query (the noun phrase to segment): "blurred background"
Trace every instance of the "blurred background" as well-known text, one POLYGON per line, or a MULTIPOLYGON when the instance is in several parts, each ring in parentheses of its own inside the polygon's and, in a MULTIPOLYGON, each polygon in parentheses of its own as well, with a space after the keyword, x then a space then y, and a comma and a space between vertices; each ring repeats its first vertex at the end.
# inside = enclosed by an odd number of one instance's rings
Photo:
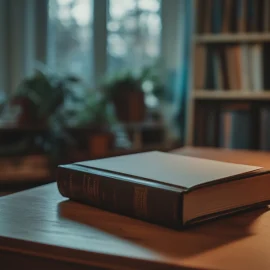
POLYGON ((270 106, 269 77, 267 73, 270 63, 270 0, 77 0, 0 0, 0 188, 9 185, 36 185, 53 180, 54 170, 58 164, 152 150, 166 151, 187 145, 192 146, 239 149, 270 150, 270 106))

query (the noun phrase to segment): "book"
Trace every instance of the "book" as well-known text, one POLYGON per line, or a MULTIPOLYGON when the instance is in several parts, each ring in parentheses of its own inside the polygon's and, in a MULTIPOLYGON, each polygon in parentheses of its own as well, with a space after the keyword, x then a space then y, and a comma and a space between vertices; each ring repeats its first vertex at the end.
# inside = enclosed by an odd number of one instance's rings
POLYGON ((256 31, 255 26, 255 11, 254 13, 255 8, 255 4, 254 0, 247 0, 247 15, 246 26, 247 32, 254 32, 256 31))
POLYGON ((194 63, 194 83, 195 89, 202 89, 204 88, 205 76, 206 55, 206 47, 201 45, 197 45, 195 48, 194 63))
POLYGON ((195 4, 196 30, 198 34, 206 34, 247 33, 260 33, 269 32, 270 26, 270 19, 269 0, 206 0, 204 1, 196 0, 195 4))
POLYGON ((222 27, 222 31, 223 33, 227 33, 230 32, 230 24, 232 12, 231 13, 232 9, 232 4, 233 4, 232 0, 225 0, 224 7, 224 12, 222 27))
POLYGON ((250 90, 251 86, 251 82, 250 75, 252 71, 250 61, 249 47, 247 44, 243 44, 242 46, 241 44, 241 76, 242 80, 241 85, 242 83, 242 88, 244 91, 249 90, 250 90))
POLYGON ((103 209, 172 228, 179 228, 255 206, 267 204, 270 200, 269 186, 270 178, 268 171, 256 166, 241 165, 182 156, 154 151, 149 152, 75 163, 58 166, 57 181, 59 191, 63 196, 73 200, 103 209))
POLYGON ((228 105, 223 108, 220 117, 221 117, 220 122, 220 146, 224 148, 237 149, 250 149, 252 140, 251 131, 252 126, 251 109, 249 104, 242 103, 236 104, 238 103, 232 105, 228 105))
POLYGON ((263 72, 262 76, 263 78, 263 82, 264 90, 269 90, 270 88, 270 77, 268 73, 270 69, 270 44, 269 42, 262 44, 263 48, 263 60, 262 58, 263 72))
POLYGON ((222 29, 223 10, 223 0, 215 0, 213 1, 212 14, 212 33, 218 34, 216 33, 221 33, 222 29))
POLYGON ((228 77, 228 81, 229 89, 232 90, 237 90, 236 66, 235 65, 234 46, 227 46, 225 52, 226 52, 226 56, 228 77))
POLYGON ((220 51, 221 65, 221 72, 222 76, 223 88, 225 90, 229 90, 230 86, 229 81, 229 64, 225 47, 223 46, 218 50, 220 51))
POLYGON ((240 90, 243 88, 242 81, 242 60, 241 47, 239 46, 233 46, 232 51, 232 59, 234 64, 233 64, 235 72, 234 71, 235 81, 235 87, 234 89, 240 90))
POLYGON ((224 77, 222 73, 222 65, 221 52, 219 47, 217 46, 212 49, 213 70, 214 88, 217 89, 224 89, 224 77))
POLYGON ((230 23, 229 27, 229 31, 232 33, 236 33, 237 32, 238 20, 237 22, 238 18, 237 19, 238 15, 237 13, 240 13, 238 12, 238 8, 240 1, 238 0, 233 0, 231 6, 231 15, 229 23, 230 23))
POLYGON ((240 32, 245 32, 246 30, 246 23, 245 25, 247 12, 246 9, 246 0, 238 0, 237 3, 237 31, 240 32))
POLYGON ((261 44, 252 44, 254 45, 250 45, 250 56, 252 68, 252 72, 250 75, 252 79, 252 86, 253 91, 259 92, 263 90, 264 86, 263 85, 264 80, 263 75, 264 71, 263 70, 263 48, 261 44))
POLYGON ((204 10, 204 19, 203 23, 204 21, 203 32, 206 33, 211 33, 212 31, 211 32, 212 28, 211 30, 212 26, 211 17, 212 17, 211 15, 213 11, 213 0, 207 0, 203 1, 200 2, 204 2, 205 7, 206 6, 204 10))
POLYGON ((270 1, 268 0, 264 0, 263 7, 263 13, 264 11, 263 20, 263 24, 264 24, 263 26, 264 32, 269 32, 270 28, 269 22, 270 20, 270 13, 269 15, 270 7, 270 1))
POLYGON ((204 32, 204 22, 206 18, 205 17, 205 11, 207 7, 204 2, 203 2, 200 0, 196 0, 195 4, 196 14, 196 25, 197 33, 200 34, 204 32))
POLYGON ((214 52, 214 47, 212 46, 207 46, 206 49, 206 65, 205 80, 205 84, 204 88, 211 90, 215 90, 216 89, 215 78, 215 69, 214 52))
POLYGON ((260 109, 260 123, 261 121, 260 128, 261 128, 260 133, 260 149, 265 151, 265 150, 269 151, 270 149, 270 107, 264 107, 260 109))
POLYGON ((264 28, 264 16, 265 14, 264 9, 264 5, 263 0, 255 0, 255 31, 258 32, 263 32, 264 28))
POLYGON ((205 145, 206 138, 207 134, 206 126, 206 122, 207 116, 208 118, 207 112, 204 107, 200 104, 199 103, 196 107, 195 112, 195 118, 196 124, 195 128, 194 141, 194 145, 198 146, 205 145))

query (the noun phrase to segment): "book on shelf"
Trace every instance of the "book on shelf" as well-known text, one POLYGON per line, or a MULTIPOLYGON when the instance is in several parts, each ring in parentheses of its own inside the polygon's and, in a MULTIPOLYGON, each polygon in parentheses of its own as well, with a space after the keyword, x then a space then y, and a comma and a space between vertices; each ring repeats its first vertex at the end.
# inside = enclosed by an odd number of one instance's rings
POLYGON ((264 0, 264 8, 263 13, 264 11, 263 17, 264 21, 263 19, 264 23, 264 32, 269 32, 270 30, 270 11, 269 13, 270 7, 270 1, 268 0, 264 0))
POLYGON ((246 44, 236 45, 227 44, 205 45, 199 44, 195 46, 194 61, 194 89, 220 90, 241 90, 246 91, 259 92, 270 89, 270 77, 266 75, 270 67, 270 44, 268 43, 262 44, 256 43, 254 44, 246 44))
POLYGON ((270 15, 269 0, 207 0, 203 1, 199 0, 196 0, 196 10, 195 14, 197 23, 196 26, 196 32, 199 34, 206 34, 213 33, 211 34, 238 33, 242 33, 253 32, 264 33, 270 31, 270 15))
POLYGON ((264 43, 263 46, 263 79, 264 88, 266 89, 270 89, 270 78, 269 74, 270 66, 270 43, 264 43))
POLYGON ((243 165, 200 159, 153 151, 149 152, 82 162, 59 166, 57 177, 58 189, 63 196, 76 201, 114 212, 172 228, 178 228, 239 211, 259 205, 267 205, 270 200, 270 195, 268 191, 270 183, 270 176, 268 171, 259 167, 243 165), (240 197, 239 194, 246 194, 240 197))
POLYGON ((195 128, 194 145, 199 146, 215 147, 218 146, 219 142, 219 137, 218 139, 219 131, 219 110, 218 106, 211 106, 205 105, 207 106, 199 105, 199 103, 196 107, 195 114, 195 121, 196 125, 195 128))
POLYGON ((270 149, 270 107, 262 107, 260 110, 260 132, 260 149, 269 151, 270 149))
POLYGON ((265 133, 267 127, 266 122, 262 123, 262 115, 261 118, 259 126, 266 126, 260 133, 254 129, 254 107, 248 102, 232 102, 230 103, 220 104, 202 103, 197 105, 195 111, 194 144, 196 146, 215 147, 219 147, 231 149, 249 149, 253 148, 255 139, 264 132, 264 137, 267 136, 267 132, 265 133))
POLYGON ((252 121, 250 108, 249 104, 236 104, 228 106, 224 106, 221 111, 220 118, 220 146, 224 148, 235 149, 251 149, 252 138, 251 129, 252 131, 251 121, 252 121))
POLYGON ((263 83, 263 65, 262 60, 263 62, 262 49, 262 45, 260 44, 250 45, 251 62, 252 66, 252 73, 250 74, 252 79, 252 89, 255 91, 260 91, 264 88, 263 83))

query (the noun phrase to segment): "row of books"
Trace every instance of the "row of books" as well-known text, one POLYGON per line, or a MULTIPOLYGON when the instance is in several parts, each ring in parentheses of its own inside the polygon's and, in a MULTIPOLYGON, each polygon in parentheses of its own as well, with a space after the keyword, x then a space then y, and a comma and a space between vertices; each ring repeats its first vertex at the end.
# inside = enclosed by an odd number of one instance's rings
POLYGON ((211 106, 202 108, 197 113, 196 121, 195 145, 200 146, 208 146, 215 147, 215 146, 232 149, 249 149, 258 148, 261 150, 270 150, 270 107, 262 107, 259 111, 259 119, 254 119, 254 113, 249 104, 233 104, 235 105, 225 106, 220 109, 211 106))
POLYGON ((270 80, 268 74, 267 74, 270 69, 270 44, 267 43, 263 44, 220 45, 197 45, 195 49, 194 62, 194 85, 195 89, 208 89, 213 90, 217 89, 230 90, 239 90, 262 91, 265 89, 270 89, 270 80))
POLYGON ((270 32, 270 0, 196 0, 196 19, 197 23, 196 28, 198 34, 209 33, 217 34, 220 33, 228 33, 251 32, 270 32))

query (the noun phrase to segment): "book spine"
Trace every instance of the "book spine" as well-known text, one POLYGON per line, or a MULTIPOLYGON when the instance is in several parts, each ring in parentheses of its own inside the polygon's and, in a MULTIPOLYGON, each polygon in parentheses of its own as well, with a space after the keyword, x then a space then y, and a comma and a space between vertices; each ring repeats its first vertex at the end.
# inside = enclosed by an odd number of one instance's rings
POLYGON ((60 167, 57 168, 57 182, 59 191, 63 196, 71 199, 80 202, 99 208, 124 215, 172 228, 178 228, 182 226, 182 197, 181 192, 172 191, 156 187, 148 186, 129 181, 120 180, 99 174, 93 174, 88 172, 60 167))

